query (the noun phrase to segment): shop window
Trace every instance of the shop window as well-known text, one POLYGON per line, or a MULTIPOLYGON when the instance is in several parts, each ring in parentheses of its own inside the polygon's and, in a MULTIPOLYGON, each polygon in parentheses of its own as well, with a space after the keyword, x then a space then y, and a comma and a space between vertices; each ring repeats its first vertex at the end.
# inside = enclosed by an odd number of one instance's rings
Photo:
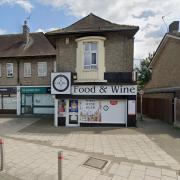
POLYGON ((6 66, 7 73, 7 77, 13 77, 13 63, 7 63, 6 66))
POLYGON ((97 69, 97 42, 85 42, 84 45, 84 69, 92 70, 97 69))
POLYGON ((31 63, 24 63, 24 77, 31 77, 31 63))
POLYGON ((38 76, 41 77, 47 76, 47 62, 38 62, 38 76))

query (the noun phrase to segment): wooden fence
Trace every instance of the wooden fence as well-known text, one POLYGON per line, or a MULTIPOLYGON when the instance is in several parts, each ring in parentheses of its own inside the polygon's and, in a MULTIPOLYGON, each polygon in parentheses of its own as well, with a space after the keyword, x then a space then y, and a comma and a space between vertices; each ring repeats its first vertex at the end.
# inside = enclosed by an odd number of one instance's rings
MULTIPOLYGON (((143 98, 143 109, 142 107, 143 114, 151 118, 159 119, 169 123, 173 123, 174 115, 173 99, 171 98, 143 98)), ((140 114, 140 97, 138 97, 138 111, 140 114)), ((179 109, 180 111, 180 106, 179 109)))
POLYGON ((180 99, 175 98, 174 103, 174 125, 180 127, 180 99))

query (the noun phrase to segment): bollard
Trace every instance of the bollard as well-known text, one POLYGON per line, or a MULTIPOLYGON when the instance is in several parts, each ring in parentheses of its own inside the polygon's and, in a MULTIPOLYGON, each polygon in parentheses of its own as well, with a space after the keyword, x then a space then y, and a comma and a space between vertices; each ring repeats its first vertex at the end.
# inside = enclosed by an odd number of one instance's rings
POLYGON ((62 180, 62 160, 64 159, 63 154, 62 150, 61 152, 60 150, 58 153, 58 180, 62 180))
POLYGON ((3 148, 4 143, 2 139, 0 139, 0 155, 1 159, 0 164, 0 171, 3 171, 4 167, 4 146, 3 148))

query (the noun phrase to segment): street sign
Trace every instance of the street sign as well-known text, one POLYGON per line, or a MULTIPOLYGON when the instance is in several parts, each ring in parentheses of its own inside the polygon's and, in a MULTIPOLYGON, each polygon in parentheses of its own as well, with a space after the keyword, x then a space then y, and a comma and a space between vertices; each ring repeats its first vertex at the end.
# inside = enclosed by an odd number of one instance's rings
POLYGON ((144 93, 143 89, 142 91, 141 89, 139 92, 140 95, 143 95, 144 93))

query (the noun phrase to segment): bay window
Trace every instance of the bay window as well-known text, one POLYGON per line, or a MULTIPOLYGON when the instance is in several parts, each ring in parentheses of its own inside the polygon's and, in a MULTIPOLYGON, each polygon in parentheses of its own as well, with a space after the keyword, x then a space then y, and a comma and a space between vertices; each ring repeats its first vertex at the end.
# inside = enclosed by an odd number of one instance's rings
POLYGON ((97 69, 97 43, 95 42, 85 42, 84 45, 84 69, 91 70, 97 69))

